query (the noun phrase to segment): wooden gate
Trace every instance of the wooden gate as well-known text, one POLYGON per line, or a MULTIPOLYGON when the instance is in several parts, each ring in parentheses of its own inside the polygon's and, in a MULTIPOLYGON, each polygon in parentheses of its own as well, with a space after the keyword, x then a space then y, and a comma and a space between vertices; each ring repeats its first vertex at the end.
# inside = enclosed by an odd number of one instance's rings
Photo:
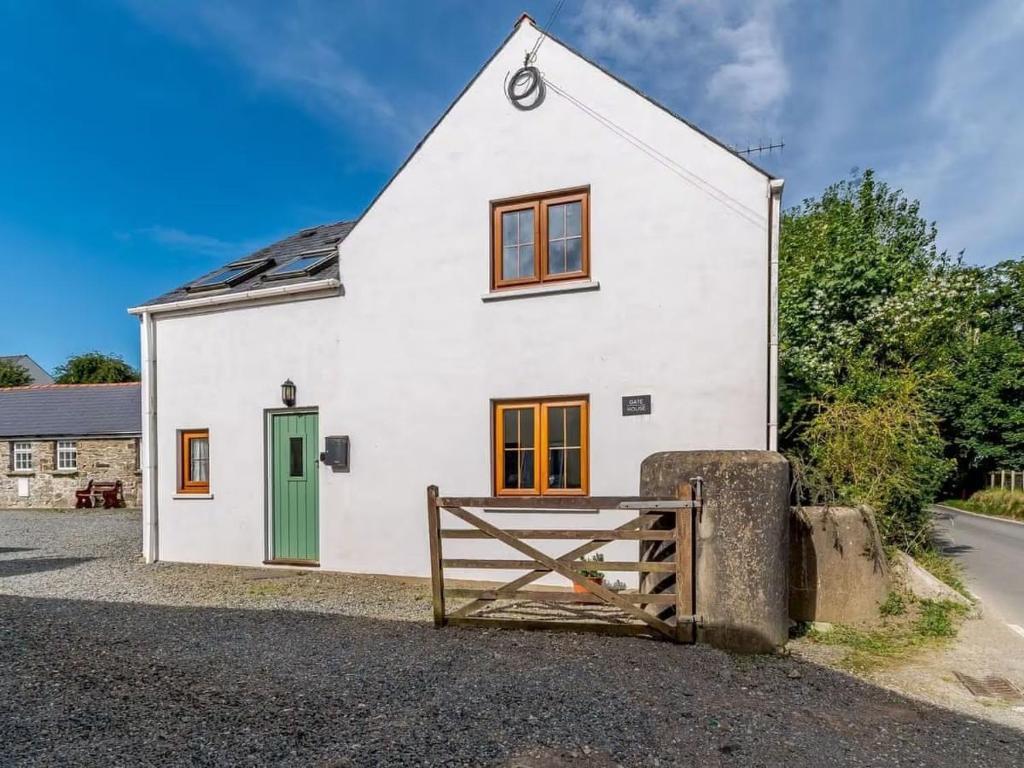
POLYGON ((678 642, 695 641, 694 520, 702 500, 691 484, 682 484, 676 498, 614 497, 550 497, 528 498, 500 497, 440 497, 437 485, 427 488, 427 497, 434 625, 457 625, 525 629, 592 631, 629 635, 650 635, 678 642), (612 529, 502 529, 469 510, 474 509, 557 511, 635 510, 638 516, 612 529), (495 618, 480 614, 500 601, 527 601, 531 603, 598 604, 615 608, 616 620, 579 621, 541 618, 495 618), (591 580, 581 572, 596 565, 582 559, 612 541, 638 541, 638 553, 636 561, 603 561, 597 564, 603 572, 639 572, 641 587, 657 585, 646 591, 615 591, 591 580), (454 539, 498 540, 529 559, 482 559, 444 558, 443 541, 454 539), (452 569, 488 569, 524 570, 528 573, 498 587, 471 588, 446 586, 445 571, 452 569), (527 540, 581 540, 585 542, 555 558, 528 544, 527 540), (586 592, 528 588, 550 572, 560 574, 586 592), (442 528, 441 514, 450 514, 470 527, 442 528), (445 608, 448 598, 469 598, 469 602, 450 612, 445 608))

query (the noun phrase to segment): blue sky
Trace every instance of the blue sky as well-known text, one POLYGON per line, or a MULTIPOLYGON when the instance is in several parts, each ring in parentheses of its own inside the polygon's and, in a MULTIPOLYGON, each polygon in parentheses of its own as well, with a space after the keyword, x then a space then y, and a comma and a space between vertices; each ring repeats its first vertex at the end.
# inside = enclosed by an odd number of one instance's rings
MULTIPOLYGON (((48 369, 74 353, 99 348, 138 363, 137 321, 124 310, 237 256, 305 226, 357 216, 430 125, 506 35, 521 10, 545 22, 554 1, 315 2, 84 0, 0 0, 0 268, 5 322, 0 323, 0 354, 28 353, 48 369)), ((1019 73, 1024 70, 1024 5, 1017 0, 912 3, 797 0, 568 0, 554 27, 555 33, 728 143, 740 145, 783 137, 787 149, 758 162, 787 180, 785 203, 790 206, 857 168, 874 167, 886 180, 922 201, 923 214, 939 224, 941 245, 979 264, 1024 255, 1024 184, 1017 169, 1024 154, 1024 99, 1020 98, 1019 73)))

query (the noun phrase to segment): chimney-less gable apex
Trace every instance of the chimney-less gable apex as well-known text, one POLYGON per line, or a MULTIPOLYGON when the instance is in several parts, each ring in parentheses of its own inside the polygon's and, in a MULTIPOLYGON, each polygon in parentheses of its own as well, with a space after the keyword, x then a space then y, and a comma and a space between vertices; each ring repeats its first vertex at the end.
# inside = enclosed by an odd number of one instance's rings
POLYGON ((529 23, 536 28, 536 23, 532 16, 527 12, 523 12, 517 20, 513 26, 514 30, 519 28, 519 27, 524 21, 529 23))
MULTIPOLYGON (((373 198, 356 221, 354 228, 363 220, 387 190, 401 174, 455 107, 499 54, 503 51, 520 30, 524 23, 528 23, 538 34, 542 33, 532 16, 525 12, 518 17, 511 31, 481 66, 415 146, 406 158, 373 198)), ((652 105, 688 127, 733 157, 761 174, 768 180, 773 180, 774 176, 731 148, 723 142, 697 126, 599 64, 551 33, 546 32, 548 39, 591 66, 618 84, 626 88, 652 105)))

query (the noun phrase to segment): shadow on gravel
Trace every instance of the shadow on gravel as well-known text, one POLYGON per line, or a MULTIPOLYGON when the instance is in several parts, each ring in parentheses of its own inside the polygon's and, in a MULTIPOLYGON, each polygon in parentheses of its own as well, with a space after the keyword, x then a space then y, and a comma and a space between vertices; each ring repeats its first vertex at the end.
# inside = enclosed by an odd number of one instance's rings
POLYGON ((113 755, 122 764, 385 766, 418 765, 570 766, 639 765, 762 766, 851 766, 909 764, 935 766, 1014 766, 1024 752, 1024 733, 909 700, 832 670, 783 658, 733 656, 707 649, 643 640, 564 634, 431 628, 425 624, 302 612, 178 607, 0 596, 0 739, 6 765, 109 765, 113 755))
POLYGON ((91 557, 52 557, 50 558, 22 558, 6 560, 0 560, 0 578, 57 570, 77 565, 95 559, 91 557))
POLYGON ((0 547, 0 554, 15 553, 25 552, 36 551, 36 548, 14 547, 0 547))

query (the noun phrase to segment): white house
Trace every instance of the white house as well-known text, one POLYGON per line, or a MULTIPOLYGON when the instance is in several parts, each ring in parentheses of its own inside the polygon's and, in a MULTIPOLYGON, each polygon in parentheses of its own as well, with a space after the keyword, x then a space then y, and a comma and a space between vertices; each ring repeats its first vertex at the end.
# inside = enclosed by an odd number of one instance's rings
MULTIPOLYGON (((624 495, 637 493, 640 462, 662 449, 775 449, 777 247, 782 183, 553 37, 545 41, 535 63, 544 84, 516 75, 541 32, 526 15, 357 220, 310 228, 130 311, 141 318, 143 393, 144 551, 147 559, 247 565, 307 564, 338 571, 429 575, 425 488, 434 483, 447 495, 624 495), (294 383, 294 404, 283 403, 282 383, 294 383), (333 461, 347 446, 348 464, 333 461)), ((525 513, 489 512, 505 524, 534 523, 525 513)), ((613 524, 615 512, 601 512, 601 523, 613 524)))

